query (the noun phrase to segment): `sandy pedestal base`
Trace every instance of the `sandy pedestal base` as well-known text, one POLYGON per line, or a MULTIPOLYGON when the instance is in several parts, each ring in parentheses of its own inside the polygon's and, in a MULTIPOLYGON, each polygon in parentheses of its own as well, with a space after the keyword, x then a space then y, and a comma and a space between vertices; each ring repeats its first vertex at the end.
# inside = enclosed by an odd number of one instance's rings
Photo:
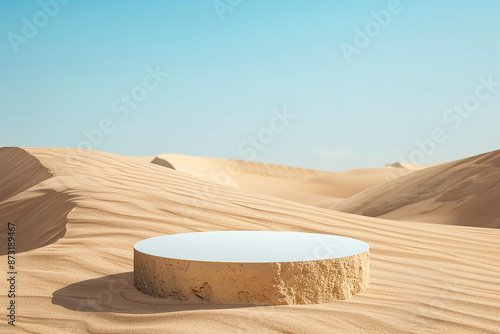
POLYGON ((313 304, 348 299, 353 295, 366 289, 369 278, 369 254, 368 245, 360 241, 348 238, 327 235, 291 232, 207 232, 172 235, 143 240, 134 246, 134 282, 136 289, 153 296, 196 302, 273 305, 282 304, 313 304))

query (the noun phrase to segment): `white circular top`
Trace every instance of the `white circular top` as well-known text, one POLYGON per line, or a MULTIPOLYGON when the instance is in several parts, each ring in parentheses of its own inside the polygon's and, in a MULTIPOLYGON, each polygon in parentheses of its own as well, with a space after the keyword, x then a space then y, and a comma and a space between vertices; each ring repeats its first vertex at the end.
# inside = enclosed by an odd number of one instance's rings
POLYGON ((160 257, 183 260, 213 262, 250 263, 287 262, 322 260, 349 256, 365 252, 370 248, 367 243, 351 238, 324 234, 293 232, 258 231, 217 231, 215 232, 205 232, 174 234, 150 238, 138 242, 133 246, 138 252, 160 257))

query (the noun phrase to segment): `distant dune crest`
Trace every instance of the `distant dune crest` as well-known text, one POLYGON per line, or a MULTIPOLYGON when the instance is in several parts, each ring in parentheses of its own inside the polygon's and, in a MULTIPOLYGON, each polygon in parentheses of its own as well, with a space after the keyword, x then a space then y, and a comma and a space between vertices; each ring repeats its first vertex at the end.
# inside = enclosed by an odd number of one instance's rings
POLYGON ((500 228, 500 208, 498 201, 500 194, 500 150, 456 161, 428 167, 414 172, 401 178, 382 184, 355 195, 337 204, 333 209, 346 212, 390 219, 428 222, 440 224, 448 224, 500 228))
POLYGON ((239 160, 195 157, 177 154, 163 154, 153 158, 155 163, 172 165, 177 170, 208 182, 237 189, 244 189, 306 204, 327 208, 346 198, 376 185, 402 176, 413 171, 409 169, 400 169, 392 167, 369 168, 353 170, 340 173, 321 171, 303 168, 239 160))
POLYGON ((418 165, 405 162, 395 162, 391 164, 390 164, 385 165, 391 167, 402 168, 411 170, 415 170, 425 168, 425 166, 418 165))

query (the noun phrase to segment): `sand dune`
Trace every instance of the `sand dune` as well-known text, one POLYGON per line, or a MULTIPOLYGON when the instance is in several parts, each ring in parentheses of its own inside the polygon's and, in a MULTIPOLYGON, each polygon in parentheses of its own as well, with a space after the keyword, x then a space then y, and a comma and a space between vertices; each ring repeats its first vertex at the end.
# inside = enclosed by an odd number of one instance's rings
POLYGON ((385 165, 388 167, 393 167, 406 169, 413 170, 422 169, 427 167, 425 166, 404 162, 396 162, 391 164, 385 165))
POLYGON ((461 160, 429 167, 372 188, 356 195, 334 206, 333 209, 340 211, 397 220, 418 221, 441 224, 448 224, 487 227, 500 227, 500 207, 498 203, 500 196, 500 151, 492 152, 461 160))
POLYGON ((171 166, 180 171, 209 182, 238 189, 249 190, 301 203, 322 207, 330 207, 355 194, 374 186, 410 173, 417 169, 417 165, 400 168, 389 166, 374 168, 359 169, 338 173, 254 162, 228 159, 202 158, 175 154, 163 154, 153 158, 145 159, 161 165, 171 166))
POLYGON ((2 177, 0 180, 0 202, 1 202, 36 185, 41 182, 48 179, 52 176, 48 170, 42 166, 38 160, 32 156, 28 154, 23 150, 19 148, 0 148, 0 169, 2 177))
MULTIPOLYGON (((29 148, 7 148, 1 150, 0 184, 8 186, 0 188, 0 214, 3 229, 6 221, 16 222, 19 243, 34 243, 33 247, 24 245, 18 257, 19 285, 18 329, 36 333, 96 333, 100 332, 135 333, 492 333, 497 333, 500 325, 500 268, 496 260, 500 257, 500 230, 458 226, 408 222, 366 217, 314 207, 239 188, 218 185, 180 171, 130 158, 100 152, 69 149, 29 148), (348 301, 315 305, 243 307, 239 305, 196 304, 156 298, 141 293, 133 287, 133 244, 145 238, 174 233, 214 230, 279 230, 328 233, 360 239, 370 244, 370 287, 348 301), (55 231, 49 236, 42 235, 45 230, 55 231), (24 168, 27 173, 17 173, 18 168, 24 168), (64 236, 59 232, 62 224, 65 228, 64 236)), ((325 176, 304 171, 286 170, 283 178, 325 176)), ((281 182, 280 173, 269 166, 265 178, 281 182)), ((493 165, 486 156, 475 160, 474 164, 493 165)), ((7 305, 7 296, 1 294, 0 305, 7 305)), ((1 321, 0 331, 8 330, 6 322, 1 321)), ((6 263, 6 255, 1 255, 0 262, 6 263)), ((171 161, 173 166, 182 170, 182 166, 171 161)), ((0 244, 5 247, 5 233, 0 244)))
POLYGON ((6 234, 9 220, 23 222, 17 226, 17 232, 21 235, 16 244, 17 251, 23 252, 50 244, 65 235, 66 229, 66 216, 70 210, 74 208, 71 193, 55 179, 48 169, 41 165, 39 160, 30 155, 25 151, 19 148, 0 148, 0 219, 1 223, 0 228, 1 242, 0 254, 7 255, 6 234))

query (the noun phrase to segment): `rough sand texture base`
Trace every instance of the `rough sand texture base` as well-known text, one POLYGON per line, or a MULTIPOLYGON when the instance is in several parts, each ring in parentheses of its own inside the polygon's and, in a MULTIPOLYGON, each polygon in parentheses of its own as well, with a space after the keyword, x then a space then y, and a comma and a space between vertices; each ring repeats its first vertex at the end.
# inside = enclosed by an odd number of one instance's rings
POLYGON ((149 295, 180 300, 207 302, 213 303, 274 305, 287 304, 315 304, 348 299, 353 295, 366 289, 369 279, 369 251, 351 256, 336 259, 309 261, 274 263, 227 263, 178 260, 154 256, 134 250, 134 284, 137 289, 149 295))

